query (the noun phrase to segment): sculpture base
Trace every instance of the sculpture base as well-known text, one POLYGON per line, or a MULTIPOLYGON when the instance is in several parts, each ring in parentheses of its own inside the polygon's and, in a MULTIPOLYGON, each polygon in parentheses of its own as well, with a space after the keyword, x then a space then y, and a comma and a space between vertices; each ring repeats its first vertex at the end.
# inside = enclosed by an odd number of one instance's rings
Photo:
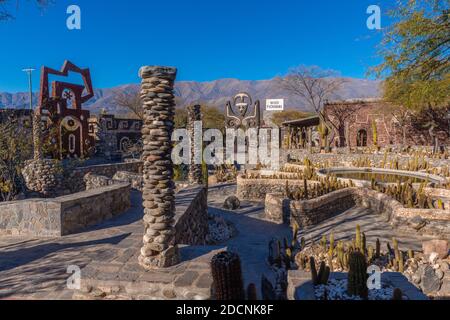
POLYGON ((171 267, 180 263, 180 256, 178 246, 172 246, 167 249, 154 256, 147 257, 140 255, 138 259, 141 266, 147 270, 151 270, 171 267))

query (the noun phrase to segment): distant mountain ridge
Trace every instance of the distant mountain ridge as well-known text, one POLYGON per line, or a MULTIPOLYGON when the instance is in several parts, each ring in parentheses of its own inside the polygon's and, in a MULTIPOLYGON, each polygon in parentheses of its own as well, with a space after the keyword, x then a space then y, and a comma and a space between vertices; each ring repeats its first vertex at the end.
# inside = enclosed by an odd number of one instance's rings
MULTIPOLYGON (((183 81, 176 82, 175 89, 175 93, 177 97, 177 107, 184 107, 193 103, 202 103, 223 109, 226 103, 239 92, 243 91, 249 93, 254 100, 260 100, 264 108, 266 99, 285 99, 285 105, 287 109, 293 109, 303 111, 310 111, 306 103, 301 98, 294 95, 281 89, 276 85, 275 80, 249 80, 227 79, 220 79, 215 81, 205 82, 183 81)), ((83 106, 94 113, 98 113, 103 109, 110 113, 126 113, 127 111, 120 108, 114 104, 114 94, 118 91, 123 91, 136 92, 140 89, 138 84, 130 84, 112 88, 102 89, 95 89, 95 96, 83 106)), ((378 81, 364 79, 346 78, 347 82, 343 86, 332 99, 344 99, 367 98, 378 97, 380 94, 380 82, 378 81)), ((0 108, 28 108, 29 104, 29 94, 24 92, 14 93, 0 92, 0 108)), ((37 101, 38 97, 38 93, 34 93, 33 101, 37 101)))

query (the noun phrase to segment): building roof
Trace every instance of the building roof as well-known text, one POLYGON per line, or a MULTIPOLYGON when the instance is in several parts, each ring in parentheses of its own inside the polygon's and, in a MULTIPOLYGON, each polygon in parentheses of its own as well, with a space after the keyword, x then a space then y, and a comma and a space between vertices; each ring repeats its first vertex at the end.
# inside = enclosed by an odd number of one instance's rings
POLYGON ((287 121, 282 124, 285 127, 289 126, 302 127, 307 127, 318 126, 320 123, 320 118, 317 114, 316 116, 312 116, 307 118, 304 118, 296 120, 287 121))

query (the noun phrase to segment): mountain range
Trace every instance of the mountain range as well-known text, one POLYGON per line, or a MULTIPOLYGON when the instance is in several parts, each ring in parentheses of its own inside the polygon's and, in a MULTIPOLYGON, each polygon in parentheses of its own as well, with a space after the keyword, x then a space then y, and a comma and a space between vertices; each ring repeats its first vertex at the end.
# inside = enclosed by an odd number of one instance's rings
MULTIPOLYGON (((246 92, 250 94, 254 100, 259 99, 264 108, 266 99, 285 99, 285 107, 288 109, 293 109, 301 111, 311 111, 308 106, 302 98, 279 88, 274 79, 270 80, 257 80, 253 81, 233 79, 221 79, 208 82, 180 81, 176 83, 175 88, 176 101, 178 107, 184 107, 193 103, 200 103, 224 109, 226 102, 230 100, 239 92, 246 92)), ((139 84, 130 84, 112 88, 100 89, 95 89, 95 93, 94 97, 84 104, 84 107, 94 113, 98 113, 104 108, 108 113, 123 114, 128 112, 114 104, 114 95, 118 92, 138 92, 139 88, 139 84)), ((331 99, 344 99, 367 98, 378 97, 380 93, 380 82, 378 81, 364 79, 346 78, 346 81, 342 87, 331 99)), ((0 92, 0 108, 27 108, 29 104, 29 94, 25 92, 14 93, 0 92)), ((38 97, 38 93, 34 93, 33 97, 33 101, 37 101, 38 97)))

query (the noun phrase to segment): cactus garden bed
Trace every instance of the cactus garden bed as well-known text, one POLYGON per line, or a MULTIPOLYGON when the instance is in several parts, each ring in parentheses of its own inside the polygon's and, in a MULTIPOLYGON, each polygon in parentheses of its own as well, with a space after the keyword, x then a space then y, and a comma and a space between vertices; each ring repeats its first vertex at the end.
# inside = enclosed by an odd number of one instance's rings
MULTIPOLYGON (((317 300, 364 300, 360 296, 348 294, 347 290, 348 284, 348 280, 346 279, 339 280, 335 279, 331 279, 326 285, 320 285, 315 287, 315 296, 317 300)), ((392 300, 396 299, 401 300, 410 300, 407 296, 403 294, 395 288, 387 284, 383 284, 381 289, 375 289, 368 292, 368 300, 392 300), (395 296, 394 293, 399 294, 399 296, 395 296)))

